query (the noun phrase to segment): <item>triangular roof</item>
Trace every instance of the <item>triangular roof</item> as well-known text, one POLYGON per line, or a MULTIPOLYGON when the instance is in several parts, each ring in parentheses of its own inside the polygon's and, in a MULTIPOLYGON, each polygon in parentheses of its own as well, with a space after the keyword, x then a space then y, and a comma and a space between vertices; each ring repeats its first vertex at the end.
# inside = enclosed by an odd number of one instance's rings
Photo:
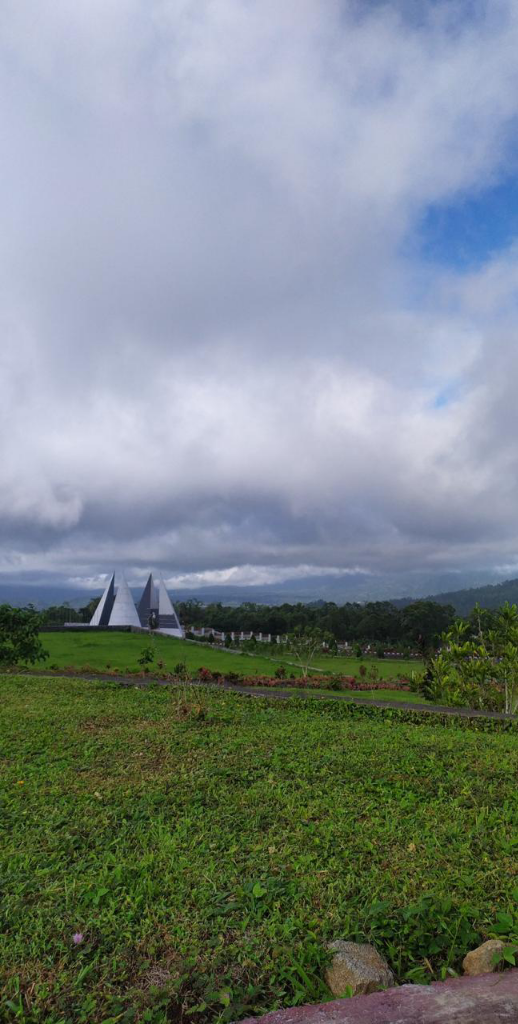
POLYGON ((114 589, 115 577, 113 573, 106 587, 99 603, 90 621, 91 626, 107 625, 109 621, 113 606, 115 597, 114 589))
POLYGON ((159 599, 157 590, 152 573, 150 573, 140 600, 137 609, 141 625, 147 626, 152 612, 158 613, 159 599))
POLYGON ((164 582, 161 577, 158 589, 158 604, 159 624, 172 628, 181 629, 177 614, 171 601, 164 582))
POLYGON ((123 574, 121 576, 109 622, 109 626, 122 625, 127 625, 140 627, 140 622, 136 607, 128 585, 123 574))

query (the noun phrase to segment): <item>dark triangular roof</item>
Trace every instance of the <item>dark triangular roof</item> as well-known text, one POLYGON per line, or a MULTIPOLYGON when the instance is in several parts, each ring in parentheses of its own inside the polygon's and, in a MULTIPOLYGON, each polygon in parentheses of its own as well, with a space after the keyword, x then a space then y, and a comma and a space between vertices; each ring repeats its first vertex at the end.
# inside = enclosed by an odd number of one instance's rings
POLYGON ((158 607, 159 603, 158 596, 152 573, 150 573, 139 603, 137 609, 141 625, 145 627, 149 626, 149 618, 152 612, 158 615, 158 607))
POLYGON ((99 603, 90 622, 90 626, 104 626, 108 625, 113 607, 115 596, 114 586, 115 580, 115 574, 113 574, 107 585, 99 603))

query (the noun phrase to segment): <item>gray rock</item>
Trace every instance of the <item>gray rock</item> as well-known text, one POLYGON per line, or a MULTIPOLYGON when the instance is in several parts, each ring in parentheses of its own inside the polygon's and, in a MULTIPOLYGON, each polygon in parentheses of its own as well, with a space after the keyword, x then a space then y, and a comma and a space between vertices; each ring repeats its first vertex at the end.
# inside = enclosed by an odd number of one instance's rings
POLYGON ((495 953, 501 953, 505 945, 504 941, 498 940, 488 940, 475 949, 467 953, 462 963, 464 974, 471 976, 476 976, 493 972, 496 968, 492 961, 492 959, 495 953))
POLYGON ((326 973, 326 982, 334 996, 344 995, 348 989, 353 995, 368 994, 394 985, 394 977, 388 965, 372 945, 336 940, 328 944, 328 948, 334 953, 332 962, 326 973))

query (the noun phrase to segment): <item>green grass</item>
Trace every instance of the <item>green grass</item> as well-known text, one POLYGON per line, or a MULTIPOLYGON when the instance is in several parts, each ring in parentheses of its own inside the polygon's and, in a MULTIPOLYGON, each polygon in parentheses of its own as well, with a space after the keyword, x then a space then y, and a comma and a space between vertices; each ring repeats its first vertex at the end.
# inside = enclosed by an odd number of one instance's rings
POLYGON ((390 679, 409 676, 411 672, 419 672, 423 670, 423 662, 418 659, 388 659, 368 658, 360 659, 356 657, 334 656, 324 656, 315 658, 314 667, 322 669, 327 672, 335 672, 350 675, 359 675, 360 665, 364 664, 367 672, 371 666, 375 666, 381 678, 390 679))
POLYGON ((0 726, 3 808, 0 818, 3 891, 0 955, 1 1019, 26 1024, 101 1024, 180 1021, 226 1020, 324 997, 325 942, 333 938, 372 939, 389 960, 399 980, 428 980, 458 966, 466 949, 497 930, 516 933, 515 915, 518 745, 516 734, 405 722, 405 713, 323 701, 269 701, 202 689, 122 688, 113 682, 11 677, 0 679, 2 706, 0 726), (71 943, 75 932, 85 935, 81 945, 71 943))
MULTIPOLYGON (((426 704, 431 703, 417 693, 406 691, 384 690, 363 691, 342 691, 346 696, 386 701, 426 704)), ((335 697, 337 692, 324 688, 316 690, 311 688, 300 688, 300 692, 308 694, 320 693, 335 697)))
MULTIPOLYGON (((41 637, 44 647, 49 653, 48 666, 54 664, 61 669, 71 665, 77 668, 88 665, 100 672, 108 666, 124 672, 125 668, 139 669, 138 660, 143 648, 150 643, 148 635, 117 632, 84 632, 69 632, 43 633, 41 637)), ((156 646, 156 657, 163 660, 166 670, 171 671, 178 662, 185 662, 190 673, 203 666, 223 672, 233 671, 242 675, 273 675, 279 664, 284 664, 288 672, 300 675, 300 670, 290 665, 290 658, 275 660, 259 655, 233 654, 173 638, 155 636, 152 641, 156 646)), ((358 675, 361 662, 356 658, 332 657, 322 657, 315 660, 315 666, 331 673, 351 675, 358 675)), ((365 663, 368 670, 373 663, 382 678, 396 678, 422 668, 420 663, 405 661, 394 662, 374 659, 365 663)))

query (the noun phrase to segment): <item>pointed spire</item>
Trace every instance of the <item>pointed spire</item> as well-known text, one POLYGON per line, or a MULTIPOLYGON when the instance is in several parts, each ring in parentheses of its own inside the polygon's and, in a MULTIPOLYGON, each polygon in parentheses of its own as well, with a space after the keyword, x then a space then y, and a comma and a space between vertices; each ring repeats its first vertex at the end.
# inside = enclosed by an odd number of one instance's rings
POLYGON ((106 587, 99 603, 90 621, 90 626, 94 626, 107 625, 109 621, 114 602, 115 596, 114 592, 115 574, 113 573, 106 587))
POLYGON ((139 617, 128 585, 123 574, 121 576, 109 622, 109 626, 121 625, 140 626, 139 617))

